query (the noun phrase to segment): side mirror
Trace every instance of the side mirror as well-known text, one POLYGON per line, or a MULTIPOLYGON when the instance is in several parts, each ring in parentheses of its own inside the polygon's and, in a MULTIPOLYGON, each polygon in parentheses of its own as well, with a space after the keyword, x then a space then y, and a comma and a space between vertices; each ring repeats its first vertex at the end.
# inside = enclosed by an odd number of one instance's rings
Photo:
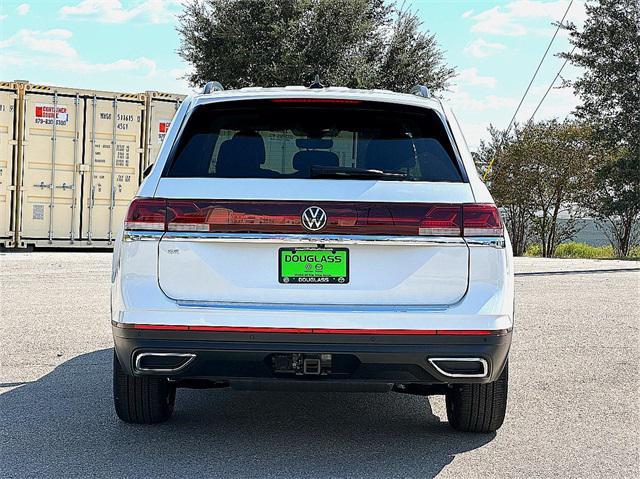
POLYGON ((149 164, 144 170, 142 176, 143 179, 147 177, 151 172, 154 165, 155 164, 149 164))

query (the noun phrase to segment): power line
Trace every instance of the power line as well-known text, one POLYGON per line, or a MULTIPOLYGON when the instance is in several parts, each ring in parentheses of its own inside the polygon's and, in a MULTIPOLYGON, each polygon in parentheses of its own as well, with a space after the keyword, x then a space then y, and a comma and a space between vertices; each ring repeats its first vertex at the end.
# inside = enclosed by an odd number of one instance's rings
MULTIPOLYGON (((532 121, 551 89, 555 83, 569 60, 569 57, 567 57, 549 86, 538 104, 535 109, 529 120, 532 121)), ((575 51, 576 47, 574 47, 569 54, 570 55, 575 51)))
MULTIPOLYGON (((546 49, 521 99, 505 131, 501 144, 504 142, 526 97, 552 45, 560 29, 573 2, 573 0, 571 0, 568 5, 564 13, 562 18, 558 24, 557 28, 546 49)), ((492 168, 495 158, 495 154, 488 166, 487 170, 483 176, 483 181, 486 179, 492 168)))

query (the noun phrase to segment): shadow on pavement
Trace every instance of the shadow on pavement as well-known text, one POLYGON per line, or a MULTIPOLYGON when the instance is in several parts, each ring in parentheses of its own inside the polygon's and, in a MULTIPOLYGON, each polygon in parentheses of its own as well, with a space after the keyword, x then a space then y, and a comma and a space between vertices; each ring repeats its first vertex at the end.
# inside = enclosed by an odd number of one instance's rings
POLYGON ((428 402, 424 397, 394 394, 243 392, 228 390, 178 390, 174 417, 164 425, 136 426, 120 422, 113 411, 111 395, 111 348, 79 356, 64 363, 46 376, 0 395, 0 461, 3 477, 185 477, 194 478, 220 476, 229 477, 433 477, 452 461, 456 454, 475 449, 491 441, 495 435, 459 434, 432 413, 428 402))

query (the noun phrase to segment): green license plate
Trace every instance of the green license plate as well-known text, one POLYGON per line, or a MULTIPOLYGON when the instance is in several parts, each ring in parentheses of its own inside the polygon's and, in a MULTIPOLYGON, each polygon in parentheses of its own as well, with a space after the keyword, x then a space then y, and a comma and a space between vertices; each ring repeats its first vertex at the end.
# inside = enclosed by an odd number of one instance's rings
POLYGON ((278 253, 279 277, 279 282, 287 284, 294 283, 334 283, 345 284, 349 282, 349 252, 347 248, 280 248, 278 253))

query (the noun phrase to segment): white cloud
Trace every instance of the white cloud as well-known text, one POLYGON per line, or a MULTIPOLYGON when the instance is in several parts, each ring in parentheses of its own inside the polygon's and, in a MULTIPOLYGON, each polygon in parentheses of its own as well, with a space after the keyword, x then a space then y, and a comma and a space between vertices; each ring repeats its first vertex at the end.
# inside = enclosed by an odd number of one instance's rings
POLYGON ((470 150, 473 151, 477 151, 481 140, 483 139, 487 140, 489 138, 488 129, 490 125, 489 121, 476 123, 467 121, 466 119, 461 119, 459 115, 457 115, 462 130, 470 150))
POLYGON ((25 15, 29 12, 30 8, 30 5, 26 3, 21 3, 16 9, 16 13, 19 15, 25 15))
POLYGON ((137 72, 146 75, 153 75, 157 69, 155 61, 145 57, 141 57, 134 59, 122 59, 108 63, 90 63, 80 60, 75 60, 67 64, 67 69, 81 73, 95 73, 118 72, 137 72))
POLYGON ((75 18, 85 20, 90 20, 105 23, 123 23, 134 20, 155 24, 162 23, 168 23, 174 20, 176 14, 181 4, 179 0, 146 0, 129 8, 125 8, 120 0, 83 0, 74 5, 63 6, 58 13, 64 18, 75 18))
POLYGON ((132 59, 120 59, 112 62, 100 63, 92 63, 79 58, 69 58, 46 56, 30 56, 12 52, 6 55, 2 54, 3 66, 12 67, 18 70, 28 69, 33 70, 37 69, 37 73, 29 75, 28 79, 34 83, 50 84, 52 76, 59 75, 62 70, 66 76, 73 75, 77 77, 70 85, 66 80, 59 83, 76 88, 84 88, 115 91, 139 92, 149 90, 188 94, 193 92, 186 81, 181 78, 187 72, 187 68, 161 68, 152 60, 146 57, 140 57, 132 59))
MULTIPOLYGON (((156 74, 157 70, 156 62, 146 57, 141 57, 133 59, 122 59, 106 63, 94 63, 88 62, 78 57, 74 50, 74 55, 53 56, 52 52, 41 49, 30 48, 31 51, 48 53, 47 55, 33 54, 25 54, 24 50, 17 51, 11 51, 3 55, 3 61, 11 65, 23 67, 37 67, 42 70, 53 70, 79 74, 102 73, 133 72, 145 76, 150 76, 156 74)), ((0 42, 0 48, 7 46, 4 42, 0 42)))
POLYGON ((72 36, 72 32, 64 29, 54 29, 43 31, 38 31, 21 29, 6 40, 0 40, 0 48, 7 48, 12 47, 23 50, 27 50, 56 56, 67 57, 75 57, 77 53, 67 40, 72 36))
POLYGON ((485 58, 490 56, 500 50, 505 50, 507 47, 503 44, 495 42, 490 42, 486 41, 482 38, 478 38, 467 45, 464 49, 466 53, 475 58, 485 58))
POLYGON ((462 18, 467 18, 471 16, 475 10, 471 9, 466 11, 462 14, 462 18))
POLYGON ((461 84, 472 86, 484 86, 490 88, 495 88, 497 81, 495 77, 479 75, 477 67, 471 67, 466 69, 460 70, 457 79, 461 84))
MULTIPOLYGON (((518 104, 520 98, 495 95, 472 95, 463 88, 454 88, 454 92, 448 96, 448 102, 454 110, 462 128, 471 150, 476 150, 480 144, 480 140, 489 138, 487 130, 492 121, 496 128, 505 129, 518 104)), ((555 118, 561 119, 567 118, 579 103, 579 98, 575 96, 571 88, 552 88, 533 120, 540 121, 555 118)), ((529 120, 535 109, 546 91, 548 84, 541 84, 533 87, 524 102, 516 118, 516 122, 521 124, 529 120)))
MULTIPOLYGON (((523 36, 531 32, 546 35, 553 31, 548 28, 540 29, 539 25, 532 25, 531 20, 544 20, 546 25, 550 23, 561 19, 569 3, 569 0, 542 1, 537 0, 515 0, 503 6, 495 6, 477 14, 467 16, 474 22, 471 28, 471 32, 510 36, 523 36)), ((580 25, 586 17, 584 2, 575 0, 570 10, 565 21, 572 21, 580 25)))
MULTIPOLYGON (((560 80, 558 80, 555 87, 551 89, 535 116, 535 121, 539 121, 554 118, 565 118, 581 102, 570 87, 559 88, 560 80)), ((549 85, 541 85, 532 88, 518 115, 518 121, 523 122, 529 119, 542 98, 549 85)))
POLYGON ((194 70, 190 66, 188 67, 178 68, 174 68, 165 73, 161 71, 162 75, 158 74, 158 78, 162 80, 164 86, 163 87, 166 91, 191 94, 197 89, 190 87, 185 77, 194 70))
POLYGON ((8 15, 0 15, 0 21, 2 21, 8 17, 8 15))
POLYGON ((157 71, 156 63, 151 59, 144 57, 133 59, 121 59, 113 62, 103 63, 93 63, 87 62, 80 58, 77 52, 68 41, 74 35, 70 30, 62 29, 52 29, 44 31, 21 29, 6 40, 0 40, 0 47, 3 51, 2 55, 3 63, 15 65, 57 69, 77 73, 135 72, 145 75, 152 75, 157 71))
POLYGON ((518 102, 516 98, 510 97, 506 97, 492 94, 483 96, 473 96, 465 90, 459 89, 449 102, 456 111, 461 111, 482 112, 494 110, 505 110, 515 111, 518 102))

